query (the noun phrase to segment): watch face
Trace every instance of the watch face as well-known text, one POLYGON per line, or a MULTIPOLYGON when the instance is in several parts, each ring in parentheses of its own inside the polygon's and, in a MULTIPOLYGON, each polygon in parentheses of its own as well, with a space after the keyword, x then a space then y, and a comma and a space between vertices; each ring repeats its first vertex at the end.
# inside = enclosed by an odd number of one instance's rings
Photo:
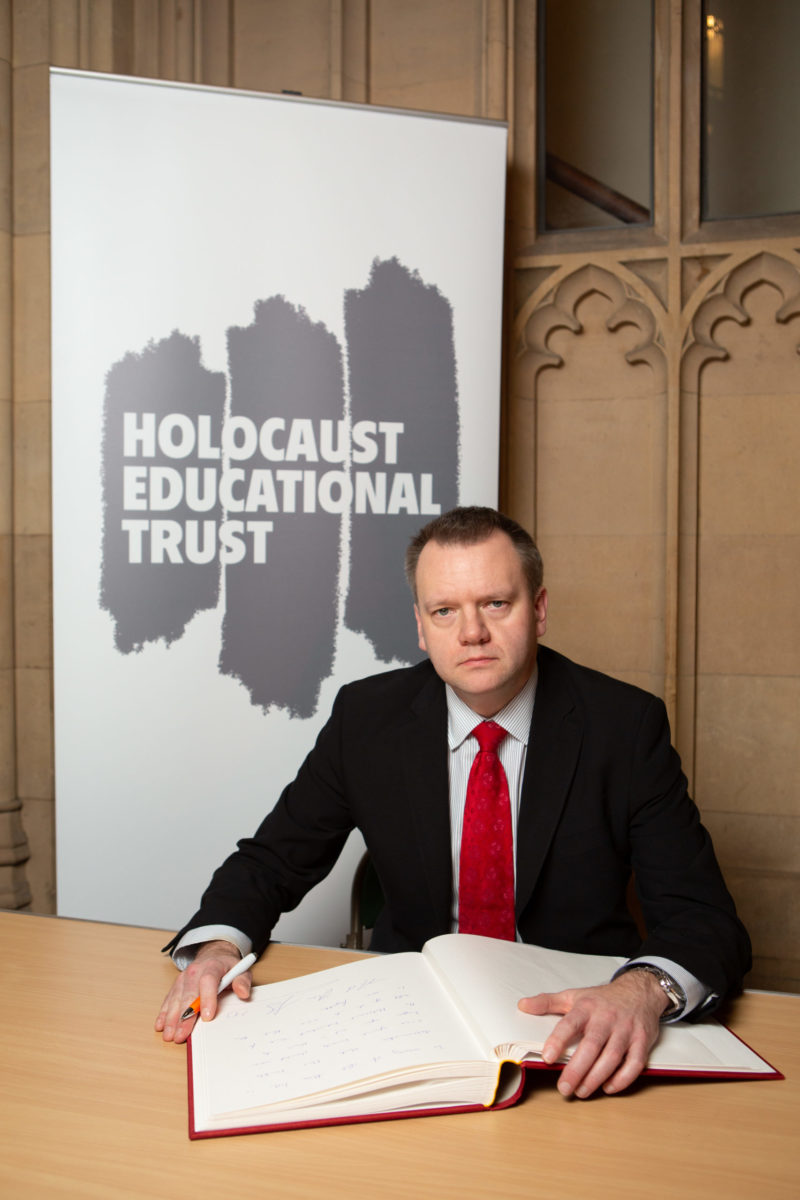
POLYGON ((680 1002, 676 994, 665 985, 664 990, 666 995, 670 1003, 670 1007, 665 1011, 665 1015, 670 1015, 680 1008, 680 1002))
POLYGON ((685 998, 682 994, 682 991, 669 976, 662 973, 659 977, 659 982, 670 1002, 670 1006, 663 1015, 667 1016, 672 1015, 681 1009, 685 1003, 685 998))

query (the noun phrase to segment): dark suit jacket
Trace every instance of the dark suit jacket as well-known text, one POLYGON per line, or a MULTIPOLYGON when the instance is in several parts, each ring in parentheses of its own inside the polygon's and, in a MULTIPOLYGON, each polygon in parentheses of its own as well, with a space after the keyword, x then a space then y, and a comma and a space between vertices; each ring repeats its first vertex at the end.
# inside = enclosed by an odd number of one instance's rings
MULTIPOLYGON (((689 796, 662 702, 646 692, 580 666, 544 646, 539 648, 538 684, 520 806, 517 853, 517 923, 524 941, 571 951, 632 956, 639 953, 664 956, 680 964, 720 995, 739 986, 750 963, 749 940, 719 871, 710 839, 689 796), (633 870, 648 934, 642 942, 626 904, 626 889, 633 870)), ((246 932, 260 954, 281 912, 289 910, 331 869, 354 825, 362 830, 387 901, 373 933, 372 948, 387 951, 419 949, 427 939, 451 929, 451 870, 445 688, 428 661, 416 666, 381 674, 343 687, 312 752, 263 823, 216 872, 196 914, 180 933, 202 924, 225 923, 246 932)))

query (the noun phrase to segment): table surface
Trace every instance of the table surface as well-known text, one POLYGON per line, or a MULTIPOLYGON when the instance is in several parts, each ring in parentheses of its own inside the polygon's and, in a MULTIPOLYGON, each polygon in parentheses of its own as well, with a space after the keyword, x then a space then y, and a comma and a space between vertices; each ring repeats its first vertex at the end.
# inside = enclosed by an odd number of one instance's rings
MULTIPOLYGON (((520 1104, 507 1110, 190 1141, 187 1133, 186 1048, 164 1043, 152 1030, 155 1015, 175 969, 159 952, 168 935, 155 930, 0 912, 0 1195, 11 1200, 49 1198, 221 1198, 268 1195, 278 1198, 360 1197, 512 1200, 516 1197, 585 1200, 589 1197, 749 1198, 798 1197, 800 1188, 800 996, 748 992, 726 1008, 725 1021, 787 1077, 782 1081, 640 1081, 626 1094, 580 1102, 561 1099, 550 1072, 535 1072, 520 1104)), ((349 952, 272 944, 253 972, 260 983, 302 974, 357 957, 349 952)))

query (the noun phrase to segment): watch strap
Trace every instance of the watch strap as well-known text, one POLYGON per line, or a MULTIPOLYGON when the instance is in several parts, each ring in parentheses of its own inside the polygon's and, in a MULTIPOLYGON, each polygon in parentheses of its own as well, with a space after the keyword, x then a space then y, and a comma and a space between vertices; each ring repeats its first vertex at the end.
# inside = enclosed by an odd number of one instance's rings
POLYGON ((631 971, 637 970, 645 971, 653 975, 656 979, 669 1002, 668 1006, 661 1015, 660 1020, 664 1021, 674 1018, 682 1012, 686 1005, 687 999, 683 988, 665 970, 653 964, 643 963, 634 963, 626 970, 631 971))

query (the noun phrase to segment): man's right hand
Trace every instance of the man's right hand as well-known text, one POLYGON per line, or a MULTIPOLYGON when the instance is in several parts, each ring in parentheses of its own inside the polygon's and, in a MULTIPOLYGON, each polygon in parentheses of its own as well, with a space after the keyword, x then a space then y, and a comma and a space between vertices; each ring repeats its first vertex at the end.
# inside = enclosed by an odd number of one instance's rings
MULTIPOLYGON (((231 943, 222 940, 207 942, 201 945, 192 963, 179 974, 163 1003, 155 1022, 155 1031, 162 1033, 164 1041, 179 1043, 186 1041, 196 1020, 194 1015, 182 1021, 181 1016, 199 995, 201 1002, 200 1015, 203 1020, 212 1020, 217 1010, 217 991, 221 978, 242 959, 239 950, 231 943)), ((251 988, 251 974, 247 970, 237 977, 230 986, 241 999, 249 999, 251 988)))

